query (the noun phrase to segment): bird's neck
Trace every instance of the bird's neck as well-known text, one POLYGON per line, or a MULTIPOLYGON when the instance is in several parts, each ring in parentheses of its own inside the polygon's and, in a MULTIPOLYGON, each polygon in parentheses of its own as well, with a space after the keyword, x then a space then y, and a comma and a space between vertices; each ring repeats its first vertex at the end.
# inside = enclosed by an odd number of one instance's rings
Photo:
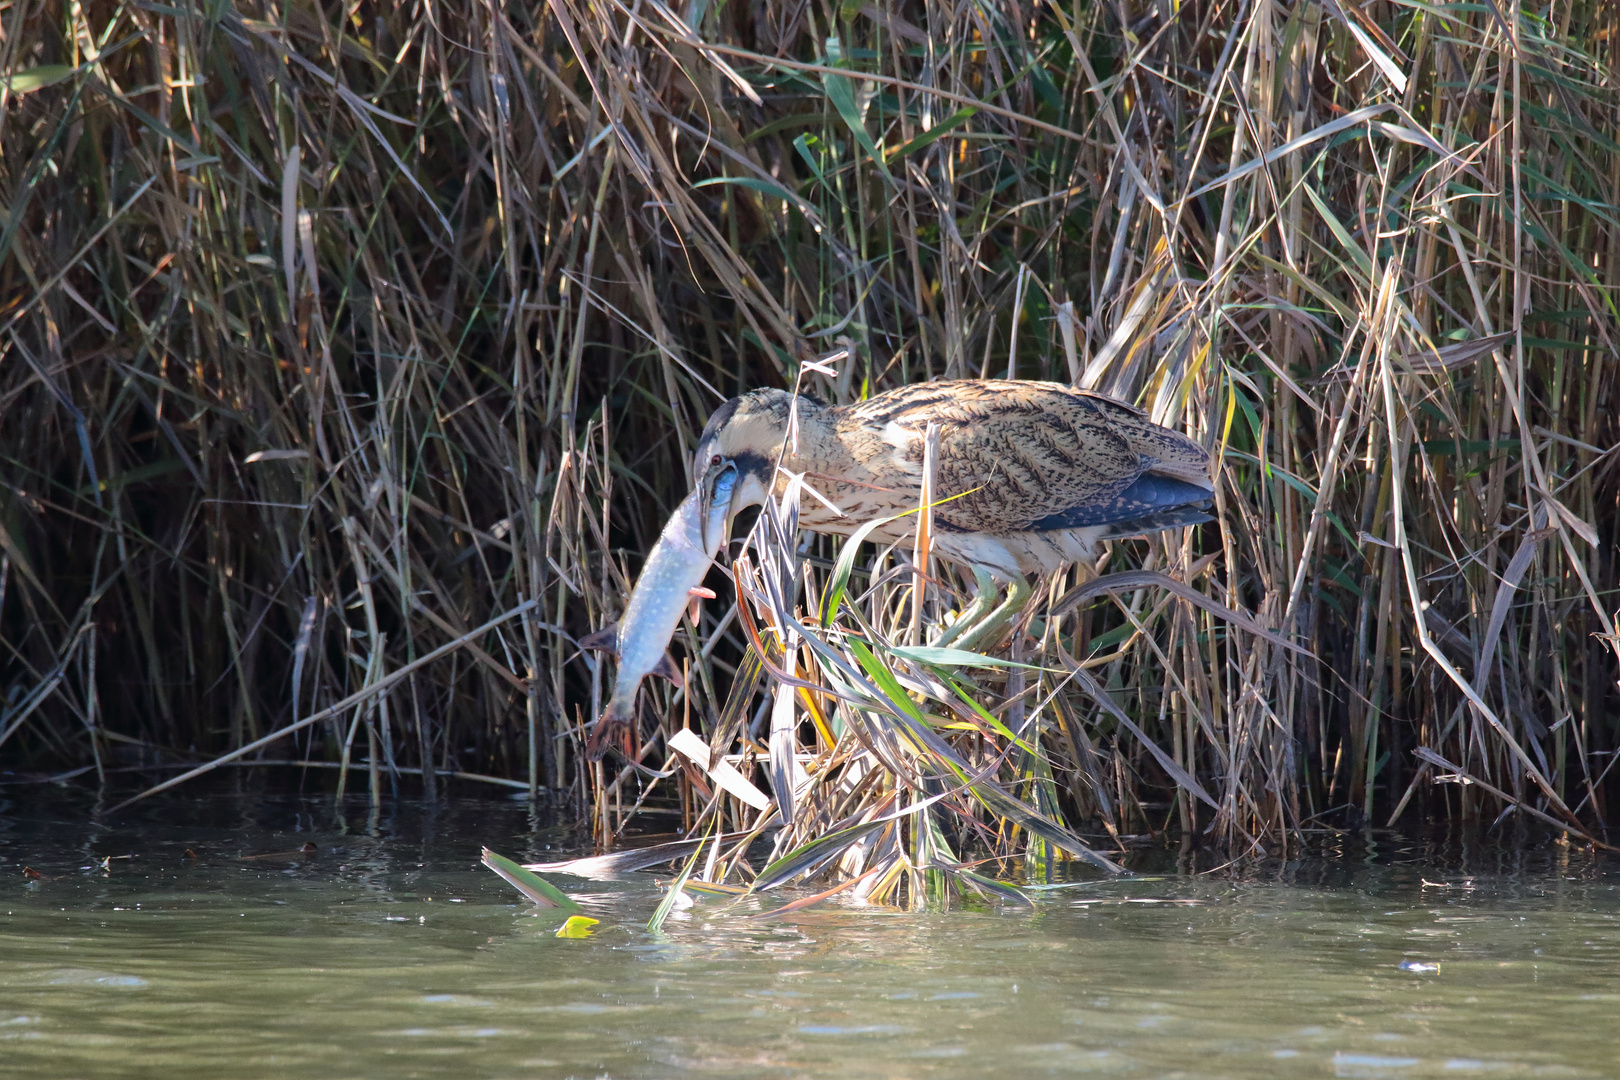
MULTIPOLYGON (((836 409, 818 403, 800 399, 795 426, 784 432, 784 443, 777 445, 783 470, 796 474, 807 474, 806 479, 814 485, 819 477, 835 477, 847 474, 853 462, 851 454, 838 435, 836 409)), ((788 482, 788 477, 779 472, 775 484, 776 494, 781 495, 788 482)))

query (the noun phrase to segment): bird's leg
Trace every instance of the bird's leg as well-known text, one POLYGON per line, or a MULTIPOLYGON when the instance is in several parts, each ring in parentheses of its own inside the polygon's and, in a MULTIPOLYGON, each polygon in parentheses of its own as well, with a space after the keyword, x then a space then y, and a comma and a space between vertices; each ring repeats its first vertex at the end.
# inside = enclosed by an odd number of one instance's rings
POLYGON ((990 611, 998 592, 994 579, 982 568, 975 566, 973 570, 976 586, 975 598, 953 623, 943 631, 933 644, 938 648, 950 645, 966 632, 975 627, 990 611))
POLYGON ((1023 575, 1015 575, 1010 582, 1005 599, 991 610, 999 591, 996 582, 986 570, 975 566, 976 597, 955 622, 934 642, 935 646, 951 646, 971 651, 993 641, 997 633, 1023 609, 1034 591, 1023 575))
POLYGON ((1012 578, 1004 601, 976 625, 967 630, 956 640, 956 647, 971 651, 978 651, 981 647, 993 643, 1004 626, 1020 613, 1033 594, 1033 590, 1024 575, 1018 574, 1012 578))

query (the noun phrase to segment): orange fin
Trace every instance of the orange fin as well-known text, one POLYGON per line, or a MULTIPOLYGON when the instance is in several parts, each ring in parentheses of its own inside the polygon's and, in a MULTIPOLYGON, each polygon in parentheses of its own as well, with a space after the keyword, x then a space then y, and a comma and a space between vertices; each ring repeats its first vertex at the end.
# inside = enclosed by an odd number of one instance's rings
POLYGON ((688 598, 687 617, 694 627, 697 625, 701 616, 703 600, 716 598, 717 594, 711 589, 699 585, 691 587, 688 591, 688 598))

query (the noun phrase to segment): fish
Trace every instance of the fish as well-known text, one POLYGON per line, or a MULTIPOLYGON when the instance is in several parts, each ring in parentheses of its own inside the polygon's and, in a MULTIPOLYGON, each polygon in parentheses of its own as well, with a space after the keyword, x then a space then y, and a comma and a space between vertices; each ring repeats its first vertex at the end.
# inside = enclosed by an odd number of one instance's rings
POLYGON ((614 691, 586 746, 587 759, 599 761, 610 747, 624 748, 625 737, 632 728, 637 693, 644 678, 658 670, 683 613, 711 594, 701 584, 730 530, 732 493, 738 476, 732 470, 693 490, 671 515, 640 572, 617 632, 618 667, 614 691))

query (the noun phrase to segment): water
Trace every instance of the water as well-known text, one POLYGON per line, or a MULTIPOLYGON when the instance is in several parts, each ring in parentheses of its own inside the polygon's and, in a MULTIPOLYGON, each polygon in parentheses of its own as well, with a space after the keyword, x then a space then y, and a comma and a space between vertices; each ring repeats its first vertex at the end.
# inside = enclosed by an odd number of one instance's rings
POLYGON ((87 823, 88 804, 69 793, 0 788, 0 929, 0 1063, 11 1078, 126 1077, 928 1077, 1613 1077, 1620 1074, 1620 881, 1614 858, 1541 843, 1526 849, 1388 841, 1338 857, 1269 864, 1238 875, 1164 872, 1042 895, 1033 911, 980 909, 923 915, 827 904, 775 920, 746 917, 711 899, 673 917, 660 938, 644 929, 659 896, 649 874, 609 883, 557 878, 602 921, 590 939, 558 939, 556 917, 537 913, 476 860, 482 843, 523 860, 556 858, 578 841, 566 831, 538 827, 520 804, 460 799, 430 816, 413 807, 369 820, 362 803, 335 814, 330 800, 217 795, 143 806, 109 826, 87 823))

